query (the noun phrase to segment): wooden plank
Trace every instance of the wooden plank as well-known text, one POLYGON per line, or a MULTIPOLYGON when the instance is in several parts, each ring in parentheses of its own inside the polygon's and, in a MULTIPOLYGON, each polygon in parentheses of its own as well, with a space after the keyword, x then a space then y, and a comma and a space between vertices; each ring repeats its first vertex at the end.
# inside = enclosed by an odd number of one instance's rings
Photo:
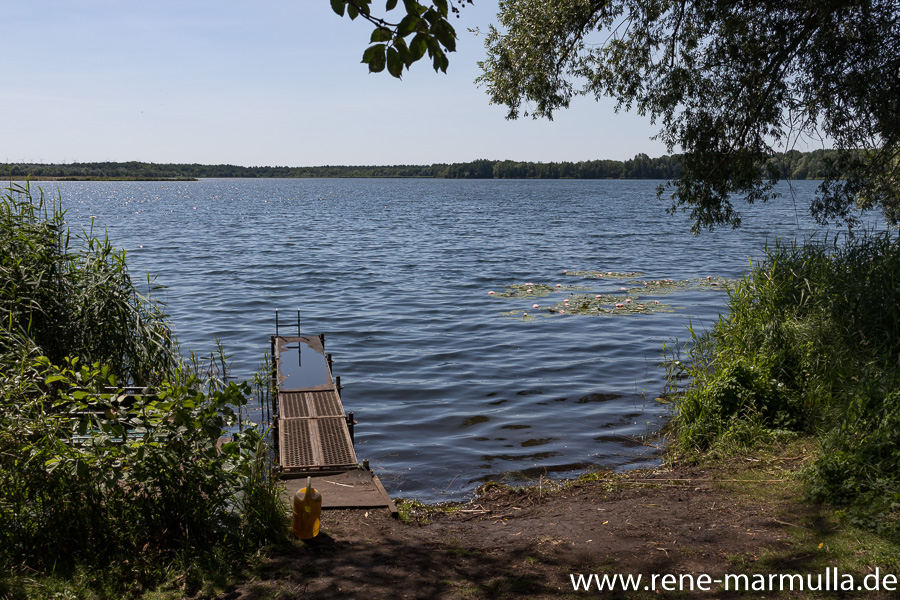
MULTIPOLYGON (((388 508, 393 515, 397 513, 395 505, 374 473, 364 469, 356 469, 342 473, 312 475, 312 487, 322 494, 323 502, 323 509, 388 508)), ((286 479, 285 497, 289 502, 299 490, 306 486, 306 477, 286 479)))

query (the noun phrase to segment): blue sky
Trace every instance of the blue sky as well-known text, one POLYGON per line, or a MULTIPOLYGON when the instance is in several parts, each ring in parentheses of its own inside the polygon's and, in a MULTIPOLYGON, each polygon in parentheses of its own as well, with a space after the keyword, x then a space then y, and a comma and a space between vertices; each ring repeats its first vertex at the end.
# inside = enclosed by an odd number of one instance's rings
POLYGON ((336 16, 327 0, 250 0, 125 2, 117 0, 0 0, 0 54, 5 58, 0 91, 0 162, 140 161, 305 166, 333 164, 422 164, 469 161, 480 158, 540 161, 627 159, 642 151, 655 157, 666 153, 663 145, 649 138, 658 131, 646 118, 631 114, 614 114, 612 102, 581 98, 551 121, 506 121, 504 107, 490 105, 484 90, 474 85, 484 44, 466 28, 485 27, 496 17, 497 0, 478 0, 453 21, 460 39, 446 75, 434 73, 427 61, 416 63, 400 82, 384 74, 370 75, 360 61, 372 26, 336 16))

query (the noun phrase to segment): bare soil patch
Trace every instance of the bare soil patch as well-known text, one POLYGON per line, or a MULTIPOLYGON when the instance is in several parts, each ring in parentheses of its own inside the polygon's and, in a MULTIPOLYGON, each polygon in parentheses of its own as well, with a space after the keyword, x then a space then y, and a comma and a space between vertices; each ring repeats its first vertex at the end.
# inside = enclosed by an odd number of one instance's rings
MULTIPOLYGON (((649 591, 574 591, 570 575, 597 573, 643 575, 642 585, 654 574, 707 574, 716 579, 727 573, 803 570, 803 556, 793 552, 789 530, 801 517, 819 509, 796 500, 796 488, 779 484, 779 479, 735 479, 731 472, 691 469, 645 471, 594 480, 516 488, 489 486, 471 503, 446 507, 408 506, 407 522, 391 518, 386 511, 330 511, 324 515, 321 536, 309 543, 299 542, 267 560, 251 580, 231 590, 224 598, 247 600, 270 598, 396 598, 433 599, 597 597, 612 598, 759 597, 758 593, 649 591), (743 492, 745 484, 753 488, 765 487, 765 494, 743 492), (771 564, 771 555, 788 557, 783 564, 771 564), (765 555, 766 565, 755 565, 765 555)), ((827 597, 846 597, 832 592, 827 597)))

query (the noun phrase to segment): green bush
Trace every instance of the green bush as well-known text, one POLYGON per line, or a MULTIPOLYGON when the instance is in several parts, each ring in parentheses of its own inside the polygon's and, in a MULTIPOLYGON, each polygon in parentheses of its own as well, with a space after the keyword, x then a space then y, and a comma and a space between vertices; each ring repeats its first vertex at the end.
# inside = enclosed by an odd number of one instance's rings
POLYGON ((223 390, 205 394, 195 379, 180 385, 161 384, 152 395, 125 396, 121 391, 108 392, 109 370, 96 364, 89 367, 72 358, 62 369, 40 357, 32 366, 30 379, 22 392, 0 406, 0 534, 0 551, 12 562, 42 569, 68 559, 101 563, 126 558, 137 562, 202 552, 210 545, 239 546, 245 538, 259 535, 253 512, 244 512, 248 484, 260 477, 257 456, 264 448, 258 429, 252 428, 233 434, 233 440, 217 448, 219 437, 237 423, 236 411, 246 402, 247 385, 231 383, 223 390))
POLYGON ((29 573, 27 581, 48 581, 86 571, 86 585, 65 587, 67 594, 104 589, 100 596, 119 597, 159 583, 177 573, 186 576, 206 564, 214 571, 239 563, 263 545, 286 538, 286 509, 262 428, 240 418, 251 389, 246 383, 224 383, 211 372, 205 381, 189 374, 200 370, 182 361, 161 307, 138 292, 127 271, 124 252, 84 231, 73 246, 59 205, 33 197, 28 187, 11 187, 0 200, 0 596, 24 595, 24 579, 8 573, 29 573))
POLYGON ((767 249, 765 260, 754 268, 730 291, 728 312, 706 333, 695 336, 688 363, 677 368, 691 381, 677 403, 675 420, 676 447, 689 454, 714 450, 739 451, 787 432, 817 436, 821 441, 821 454, 810 474, 810 489, 815 497, 833 502, 872 504, 875 497, 894 504, 900 487, 900 245, 890 234, 871 234, 849 239, 839 246, 836 241, 791 246, 780 242, 767 249))

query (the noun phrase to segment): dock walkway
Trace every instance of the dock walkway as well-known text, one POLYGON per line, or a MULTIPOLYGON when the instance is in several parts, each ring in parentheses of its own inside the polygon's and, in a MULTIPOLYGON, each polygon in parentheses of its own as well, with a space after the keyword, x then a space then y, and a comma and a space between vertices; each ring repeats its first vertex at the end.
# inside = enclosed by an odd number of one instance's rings
POLYGON ((385 507, 396 513, 394 504, 372 471, 359 465, 353 442, 354 413, 347 415, 342 404, 340 378, 332 376, 332 355, 324 353, 325 336, 271 336, 273 388, 276 392, 273 404, 273 424, 276 449, 283 478, 290 496, 304 486, 306 476, 314 476, 313 486, 323 494, 323 508, 370 508, 385 507))

